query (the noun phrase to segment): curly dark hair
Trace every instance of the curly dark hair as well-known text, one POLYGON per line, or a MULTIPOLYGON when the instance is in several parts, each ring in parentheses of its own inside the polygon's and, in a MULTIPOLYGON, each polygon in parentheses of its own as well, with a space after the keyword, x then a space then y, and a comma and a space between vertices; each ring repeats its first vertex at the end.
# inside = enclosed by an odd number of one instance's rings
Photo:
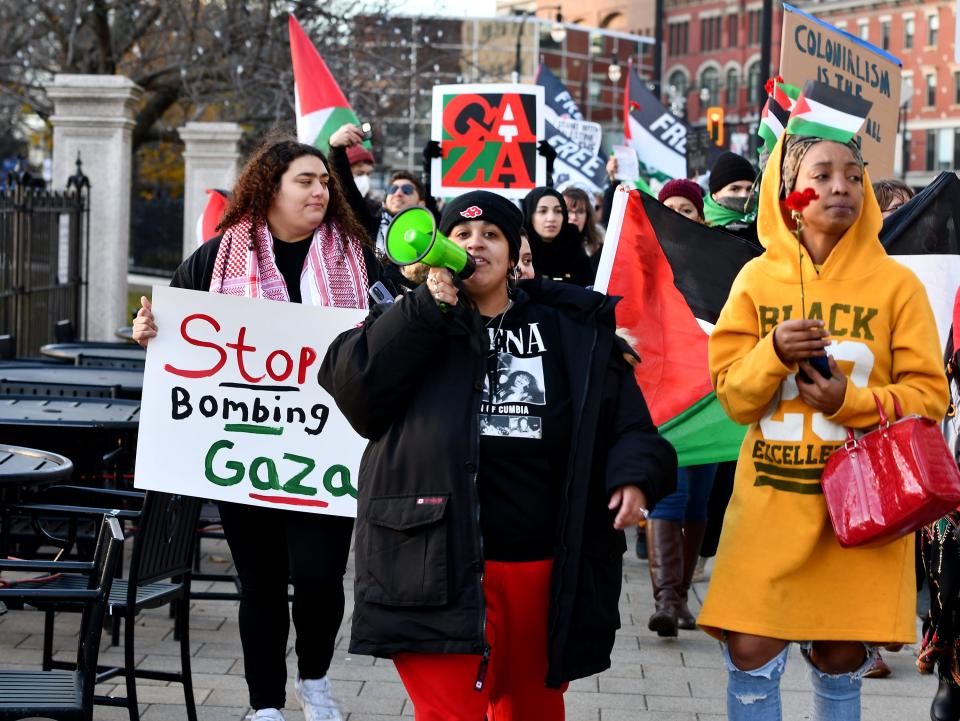
MULTIPOLYGON (((370 246, 370 241, 364 228, 357 219, 349 205, 336 174, 332 170, 326 156, 316 147, 301 143, 287 133, 270 133, 254 150, 239 175, 234 187, 228 207, 217 227, 217 231, 223 231, 247 216, 257 221, 266 221, 269 209, 280 187, 281 178, 295 159, 308 155, 319 158, 330 172, 328 184, 329 199, 324 219, 335 224, 346 245, 349 237, 356 237, 364 246, 370 246)), ((255 231, 255 224, 251 228, 251 236, 255 231)))

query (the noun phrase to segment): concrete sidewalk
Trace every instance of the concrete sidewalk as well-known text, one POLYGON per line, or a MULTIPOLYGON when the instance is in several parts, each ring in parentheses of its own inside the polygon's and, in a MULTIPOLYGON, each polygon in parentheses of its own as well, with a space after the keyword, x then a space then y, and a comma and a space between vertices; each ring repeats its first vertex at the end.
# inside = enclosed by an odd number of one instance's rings
MULTIPOLYGON (((699 631, 681 632, 679 639, 661 639, 647 630, 646 621, 653 607, 646 563, 636 559, 631 550, 624 560, 624 581, 621 608, 622 625, 612 657, 613 667, 605 673, 573 683, 566 695, 567 718, 573 721, 718 721, 725 718, 725 674, 718 644, 699 631)), ((249 712, 235 602, 194 602, 191 617, 191 645, 195 694, 200 721, 239 721, 249 712)), ((347 654, 349 623, 344 620, 330 674, 346 720, 371 721, 413 716, 413 710, 391 662, 347 654)), ((863 720, 929 719, 929 705, 937 685, 935 677, 921 677, 914 669, 916 647, 907 647, 901 652, 884 656, 894 673, 890 679, 864 681, 863 720)), ((40 668, 43 620, 40 612, 11 611, 0 617, 0 667, 40 668)), ((179 649, 166 608, 142 613, 137 627, 137 664, 147 668, 179 669, 179 649)), ((186 717, 181 686, 142 679, 137 686, 143 721, 184 721, 186 717)), ((783 682, 784 718, 791 721, 810 718, 810 691, 804 663, 794 647, 783 682)), ((57 624, 57 658, 75 659, 78 616, 61 614, 57 624)), ((204 542, 203 570, 221 573, 232 569, 225 543, 204 542)), ((303 716, 293 699, 292 680, 296 666, 292 623, 288 648, 288 721, 302 721, 303 716)), ((105 635, 100 659, 107 664, 122 661, 122 649, 109 646, 109 636, 105 635)), ((96 706, 94 719, 128 719, 125 709, 96 706)), ((124 687, 111 680, 102 690, 123 695, 124 687)), ((352 567, 348 584, 347 619, 351 611, 352 567)), ((706 591, 706 584, 696 586, 698 599, 706 591)))

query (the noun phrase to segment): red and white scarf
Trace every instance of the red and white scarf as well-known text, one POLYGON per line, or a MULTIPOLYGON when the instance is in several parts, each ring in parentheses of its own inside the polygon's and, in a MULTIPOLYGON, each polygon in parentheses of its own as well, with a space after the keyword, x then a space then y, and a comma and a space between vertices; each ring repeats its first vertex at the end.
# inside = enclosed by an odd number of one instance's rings
MULTIPOLYGON (((350 236, 346 244, 334 224, 325 221, 315 231, 300 279, 301 298, 304 304, 344 308, 367 309, 367 274, 360 241, 350 236)), ((290 302, 290 298, 285 281, 276 264, 272 237, 265 222, 261 222, 255 227, 254 248, 250 248, 252 220, 245 218, 226 230, 222 237, 214 265, 210 292, 230 295, 290 302)))

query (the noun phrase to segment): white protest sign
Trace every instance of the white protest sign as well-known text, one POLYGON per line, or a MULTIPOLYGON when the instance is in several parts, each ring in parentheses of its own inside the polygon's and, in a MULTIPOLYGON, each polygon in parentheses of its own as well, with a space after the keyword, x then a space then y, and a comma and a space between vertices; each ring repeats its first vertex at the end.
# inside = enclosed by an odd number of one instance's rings
POLYGON ((589 151, 593 155, 598 155, 602 139, 602 128, 599 123, 568 118, 558 117, 555 121, 555 125, 560 132, 575 142, 582 148, 589 151))
POLYGON ((619 180, 627 182, 634 182, 640 178, 639 163, 636 153, 632 147, 628 145, 613 145, 612 150, 617 162, 617 170, 616 175, 619 180))
POLYGON ((366 311, 329 308, 235 297, 158 286, 153 289, 153 309, 159 334, 150 341, 146 359, 135 473, 135 487, 251 505, 356 517, 356 487, 359 464, 366 441, 356 434, 318 381, 318 370, 330 343, 341 332, 357 325, 366 317, 366 311))

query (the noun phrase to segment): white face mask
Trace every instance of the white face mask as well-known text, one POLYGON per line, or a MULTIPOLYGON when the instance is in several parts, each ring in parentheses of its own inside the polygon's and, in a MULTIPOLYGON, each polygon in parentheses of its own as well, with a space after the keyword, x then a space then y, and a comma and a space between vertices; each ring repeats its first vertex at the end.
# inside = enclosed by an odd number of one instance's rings
POLYGON ((366 196, 370 189, 370 176, 365 174, 362 175, 354 176, 354 181, 361 195, 366 196))

